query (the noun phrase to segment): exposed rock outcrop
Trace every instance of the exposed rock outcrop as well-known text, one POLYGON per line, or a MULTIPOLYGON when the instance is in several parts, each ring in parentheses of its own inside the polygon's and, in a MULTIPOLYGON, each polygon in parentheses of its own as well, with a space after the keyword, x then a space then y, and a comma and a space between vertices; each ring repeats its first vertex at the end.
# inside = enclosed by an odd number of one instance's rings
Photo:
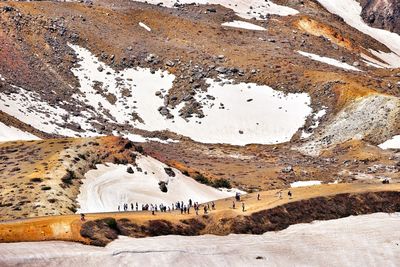
POLYGON ((374 27, 388 30, 400 34, 400 0, 361 0, 362 10, 361 14, 364 20, 370 25, 374 27))

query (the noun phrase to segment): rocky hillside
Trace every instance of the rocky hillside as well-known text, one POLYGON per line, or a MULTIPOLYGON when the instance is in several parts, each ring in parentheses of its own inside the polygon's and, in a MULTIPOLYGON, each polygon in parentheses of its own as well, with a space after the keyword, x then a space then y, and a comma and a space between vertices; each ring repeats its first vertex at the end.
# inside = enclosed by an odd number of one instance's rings
POLYGON ((361 1, 362 7, 362 16, 365 21, 371 26, 379 28, 388 30, 393 32, 400 33, 400 1, 396 0, 365 0, 361 1))
POLYGON ((384 180, 398 181, 400 168, 400 36, 398 32, 398 1, 363 1, 349 0, 336 1, 326 0, 268 0, 236 1, 219 0, 194 2, 190 0, 172 1, 93 0, 89 1, 18 1, 0 2, 0 155, 3 174, 0 208, 15 218, 50 214, 69 213, 75 211, 80 180, 98 158, 103 162, 114 162, 114 155, 126 155, 137 146, 156 159, 178 169, 184 174, 209 183, 218 179, 228 180, 231 185, 246 191, 286 188, 293 182, 315 180, 325 183, 380 183, 384 180), (65 164, 81 168, 73 189, 63 188, 60 181, 67 171, 65 164), (34 202, 47 203, 44 196, 58 203, 48 208, 34 202), (135 146, 124 148, 129 139, 135 146), (28 153, 38 152, 32 159, 28 153), (16 191, 24 194, 15 197, 16 191))

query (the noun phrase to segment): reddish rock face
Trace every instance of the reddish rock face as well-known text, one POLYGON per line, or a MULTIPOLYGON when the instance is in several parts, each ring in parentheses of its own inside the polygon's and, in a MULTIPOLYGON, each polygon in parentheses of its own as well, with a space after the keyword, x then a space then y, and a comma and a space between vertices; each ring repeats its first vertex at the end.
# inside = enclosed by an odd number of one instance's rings
POLYGON ((371 26, 379 28, 388 30, 393 32, 400 33, 400 0, 363 0, 359 2, 361 2, 362 8, 362 16, 364 20, 371 26))

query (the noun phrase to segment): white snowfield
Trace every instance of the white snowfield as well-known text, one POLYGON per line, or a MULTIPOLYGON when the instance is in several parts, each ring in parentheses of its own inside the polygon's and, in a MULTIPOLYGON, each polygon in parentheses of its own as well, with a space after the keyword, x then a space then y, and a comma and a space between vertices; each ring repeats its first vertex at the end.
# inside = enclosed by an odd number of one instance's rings
POLYGON ((400 135, 397 135, 392 138, 379 145, 380 148, 385 149, 400 149, 400 135))
POLYGON ((389 31, 371 27, 364 22, 361 16, 362 7, 361 7, 360 3, 355 0, 342 0, 338 1, 326 0, 318 0, 318 2, 324 6, 328 11, 339 16, 344 19, 347 24, 360 31, 370 36, 388 47, 393 53, 387 53, 380 51, 376 51, 370 50, 373 54, 388 64, 377 64, 383 67, 387 67, 388 65, 392 68, 396 68, 400 67, 400 35, 393 33, 389 31))
POLYGON ((0 266, 28 266, 32 267, 41 266, 55 267, 72 266, 139 266, 173 266, 177 267, 196 266, 236 266, 240 267, 247 266, 340 266, 344 267, 365 266, 397 266, 400 261, 400 217, 399 213, 391 214, 377 213, 372 215, 353 216, 337 220, 323 221, 317 221, 310 224, 298 224, 278 232, 269 232, 262 235, 240 235, 218 236, 207 235, 194 237, 174 236, 165 236, 135 239, 122 236, 108 245, 104 248, 88 246, 76 243, 58 241, 11 243, 0 244, 0 266))
POLYGON ((259 31, 263 31, 267 30, 263 27, 247 22, 243 21, 239 21, 235 20, 236 21, 222 23, 221 25, 225 27, 239 28, 242 29, 259 31))
POLYGON ((220 190, 198 183, 193 179, 184 175, 176 169, 171 169, 175 172, 175 177, 171 177, 163 170, 168 166, 151 157, 138 156, 136 160, 137 167, 141 169, 139 172, 135 166, 110 164, 104 165, 97 165, 97 169, 87 172, 80 188, 80 193, 77 198, 77 201, 80 206, 78 213, 103 212, 118 211, 118 205, 121 205, 121 211, 123 203, 138 203, 140 211, 142 204, 151 204, 171 206, 174 202, 181 201, 187 203, 189 199, 195 202, 202 203, 224 198, 230 197, 235 195, 235 191, 220 190), (159 184, 161 181, 165 182, 168 189, 167 193, 161 192, 159 184), (131 166, 134 172, 133 175, 127 172, 127 166, 131 166))
POLYGON ((264 16, 268 14, 278 15, 282 16, 295 15, 299 13, 298 11, 292 8, 285 6, 279 5, 274 3, 270 0, 225 0, 135 0, 141 2, 145 2, 156 5, 161 3, 166 7, 174 7, 175 3, 180 4, 190 4, 194 3, 199 4, 210 4, 221 5, 227 8, 231 9, 237 13, 237 15, 243 18, 248 19, 256 18, 257 19, 264 19, 259 15, 264 16))
POLYGON ((335 59, 327 57, 320 56, 315 54, 309 53, 302 51, 296 51, 300 54, 313 60, 321 62, 327 64, 344 69, 348 70, 357 71, 361 71, 361 70, 355 67, 343 62, 341 62, 335 59))
POLYGON ((4 123, 0 122, 0 142, 14 141, 19 140, 39 140, 41 139, 31 133, 25 132, 23 131, 14 127, 5 125, 4 123))
POLYGON ((299 128, 303 126, 307 117, 311 112, 309 95, 305 93, 286 95, 269 87, 246 83, 234 84, 229 80, 224 80, 217 82, 211 79, 206 79, 209 86, 207 93, 200 91, 194 96, 202 105, 205 117, 200 119, 195 117, 184 119, 178 114, 184 106, 184 102, 174 108, 169 108, 169 112, 173 115, 175 119, 167 119, 157 110, 164 105, 164 97, 172 86, 175 76, 161 71, 152 74, 149 69, 127 69, 118 73, 100 61, 86 49, 74 45, 70 45, 78 55, 80 67, 72 70, 79 79, 81 85, 80 92, 73 97, 91 106, 100 114, 114 122, 130 124, 137 128, 150 131, 157 131, 168 130, 191 138, 196 141, 207 143, 227 143, 235 145, 243 145, 251 143, 272 144, 289 141, 299 128), (100 82, 107 92, 116 96, 118 100, 113 104, 104 96, 98 93, 94 86, 96 82, 100 82), (133 121, 132 113, 137 114, 143 121, 133 121), (130 91, 129 95, 123 94, 126 89, 130 91))

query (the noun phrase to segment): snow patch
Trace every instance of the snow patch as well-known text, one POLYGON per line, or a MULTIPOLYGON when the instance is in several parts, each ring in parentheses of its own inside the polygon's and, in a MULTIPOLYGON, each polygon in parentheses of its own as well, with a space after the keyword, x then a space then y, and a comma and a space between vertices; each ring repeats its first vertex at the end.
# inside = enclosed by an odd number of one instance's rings
POLYGON ((239 28, 249 30, 263 31, 267 30, 265 28, 248 22, 242 21, 234 21, 230 22, 226 22, 221 24, 223 26, 228 27, 239 28))
POLYGON ((175 174, 172 178, 163 170, 168 166, 151 157, 139 156, 136 159, 137 166, 108 164, 106 165, 97 165, 97 170, 91 170, 85 174, 85 178, 80 188, 80 193, 77 198, 77 202, 81 206, 77 212, 104 212, 117 211, 118 205, 125 203, 138 203, 140 208, 142 204, 163 204, 168 206, 178 201, 183 201, 186 203, 190 199, 195 202, 201 203, 234 196, 235 192, 222 191, 199 183, 193 179, 184 175, 176 169, 172 169, 175 174), (161 192, 159 182, 166 182, 168 190, 167 193, 161 192), (134 173, 127 173, 127 166, 132 167, 134 173))
POLYGON ((301 51, 296 51, 300 54, 313 60, 328 64, 337 67, 342 68, 348 70, 357 71, 361 71, 361 70, 357 68, 346 63, 341 62, 335 59, 324 57, 314 54, 301 51))
POLYGON ((384 30, 376 28, 371 27, 364 22, 361 16, 362 8, 359 2, 355 0, 342 0, 338 1, 326 0, 317 0, 323 6, 330 12, 339 16, 349 25, 354 28, 370 36, 388 47, 393 53, 388 53, 373 51, 373 54, 381 59, 393 68, 397 68, 400 67, 400 35, 384 30))
POLYGON ((237 13, 237 15, 243 18, 248 19, 256 18, 257 19, 266 19, 265 16, 269 14, 282 16, 295 15, 299 13, 298 11, 292 8, 285 6, 279 5, 274 3, 270 0, 236 0, 234 1, 228 0, 168 0, 138 0, 138 2, 144 2, 152 4, 157 5, 161 3, 165 6, 171 8, 175 6, 175 4, 190 4, 194 3, 199 4, 213 4, 218 5, 218 4, 231 9, 237 13))
POLYGON ((321 181, 313 180, 311 181, 298 181, 291 183, 290 182, 290 186, 291 188, 302 187, 313 186, 317 185, 321 185, 321 181))
POLYGON ((400 149, 400 135, 397 135, 390 139, 379 145, 380 148, 385 149, 400 149))
POLYGON ((70 116, 69 112, 60 107, 54 107, 41 99, 40 95, 36 93, 14 85, 10 85, 16 90, 13 92, 8 94, 0 93, 0 110, 37 129, 47 133, 52 133, 67 136, 74 136, 81 134, 84 136, 92 136, 96 134, 88 130, 92 128, 92 127, 84 121, 83 113, 80 117, 70 116), (75 123, 80 125, 82 129, 87 130, 82 133, 78 133, 64 126, 65 123, 75 123))
POLYGON ((141 22, 139 22, 139 26, 143 27, 145 29, 150 32, 151 32, 151 28, 149 27, 145 24, 141 22))
POLYGON ((14 141, 19 140, 39 140, 41 139, 34 135, 11 126, 8 126, 1 122, 0 123, 0 142, 14 141))
MULTIPOLYGON (((151 138, 145 137, 141 135, 137 134, 124 134, 123 137, 128 139, 133 142, 140 142, 140 143, 152 141, 155 142, 164 143, 162 144, 175 143, 179 143, 179 140, 176 140, 169 138, 167 140, 163 140, 159 138, 151 138)), ((113 133, 114 135, 118 135, 117 133, 113 133)))
MULTIPOLYGON (((71 70, 79 80, 80 84, 80 92, 74 95, 74 98, 91 106, 96 110, 98 114, 102 114, 106 118, 119 124, 133 124, 133 114, 137 114, 135 103, 139 105, 139 101, 143 101, 147 102, 152 101, 148 98, 155 98, 154 92, 163 88, 171 88, 175 76, 171 75, 166 72, 158 71, 152 74, 150 70, 145 68, 131 69, 126 69, 120 72, 116 72, 112 68, 101 62, 88 50, 76 45, 68 44, 75 52, 79 60, 80 67, 76 67, 71 70), (152 96, 145 93, 149 91, 153 92, 152 96), (110 97, 115 98, 115 102, 109 100, 110 97), (146 100, 140 97, 145 94, 146 100)), ((143 109, 141 115, 148 116, 149 113, 157 112, 157 110, 143 109)))

